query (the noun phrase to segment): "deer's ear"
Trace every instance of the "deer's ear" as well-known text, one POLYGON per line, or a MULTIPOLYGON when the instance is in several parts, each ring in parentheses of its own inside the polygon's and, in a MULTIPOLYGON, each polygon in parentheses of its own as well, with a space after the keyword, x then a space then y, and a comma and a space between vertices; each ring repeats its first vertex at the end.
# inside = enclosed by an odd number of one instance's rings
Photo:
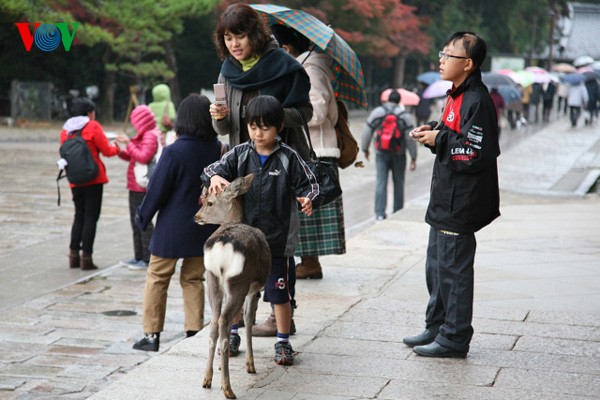
POLYGON ((254 174, 250 174, 250 175, 243 177, 238 178, 231 182, 231 184, 226 187, 225 191, 229 192, 234 197, 240 196, 248 191, 254 177, 254 174))
POLYGON ((242 179, 243 180, 241 192, 240 194, 246 193, 249 190, 253 180, 255 178, 255 174, 253 173, 250 174, 240 179, 242 179))

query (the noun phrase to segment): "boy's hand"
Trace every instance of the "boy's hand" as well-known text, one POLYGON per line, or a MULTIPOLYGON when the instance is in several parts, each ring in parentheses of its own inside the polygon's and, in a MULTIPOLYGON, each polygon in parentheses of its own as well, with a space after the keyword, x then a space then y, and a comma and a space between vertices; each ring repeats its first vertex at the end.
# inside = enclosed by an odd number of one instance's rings
POLYGON ((436 139, 437 136, 440 131, 438 130, 424 130, 426 131, 421 131, 414 134, 413 137, 416 140, 420 143, 431 147, 435 147, 436 139))
POLYGON ((230 184, 230 182, 218 175, 213 175, 210 180, 210 182, 209 193, 213 194, 217 194, 221 192, 223 188, 230 184))
POLYGON ((296 200, 300 203, 301 207, 301 211, 306 214, 304 215, 311 216, 312 214, 312 210, 313 212, 312 205, 312 201, 307 197, 300 197, 296 200))

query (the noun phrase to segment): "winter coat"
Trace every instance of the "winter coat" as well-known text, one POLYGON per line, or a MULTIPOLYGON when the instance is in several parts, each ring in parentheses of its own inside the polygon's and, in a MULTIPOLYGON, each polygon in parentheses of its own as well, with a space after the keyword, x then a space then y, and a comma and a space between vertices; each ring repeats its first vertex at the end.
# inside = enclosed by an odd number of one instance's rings
POLYGON ((194 217, 199 208, 199 200, 202 188, 201 175, 205 167, 220 158, 221 144, 217 139, 206 139, 181 134, 174 143, 164 148, 160 158, 150 178, 145 197, 138 209, 135 218, 135 224, 144 231, 157 212, 158 214, 150 246, 151 254, 166 258, 174 258, 197 257, 203 256, 203 245, 207 238, 217 229, 217 225, 199 225, 195 223, 194 217))
POLYGON ((568 106, 573 107, 584 107, 587 103, 589 99, 588 92, 585 85, 581 83, 569 86, 567 101, 568 106))
POLYGON ((130 141, 125 148, 119 155, 120 158, 129 162, 127 173, 127 189, 136 192, 146 192, 145 188, 140 187, 137 183, 135 178, 134 169, 136 162, 147 164, 153 159, 158 149, 158 141, 160 138, 160 131, 156 128, 156 124, 154 114, 148 106, 142 105, 135 108, 131 113, 130 120, 137 133, 130 141))
POLYGON ((156 125, 162 133, 166 133, 169 129, 162 125, 162 117, 166 110, 173 123, 175 122, 176 116, 175 106, 171 100, 170 88, 165 84, 158 84, 152 88, 152 95, 153 101, 148 104, 155 116, 156 125))
POLYGON ((119 148, 115 145, 111 145, 101 126, 97 121, 91 120, 86 116, 78 116, 70 118, 66 121, 60 134, 60 144, 62 145, 67 138, 68 132, 72 132, 83 128, 81 135, 86 142, 95 162, 98 166, 99 173, 97 178, 90 182, 78 185, 69 184, 71 188, 91 185, 108 183, 108 179, 105 166, 98 155, 101 153, 108 158, 119 154, 119 148))
POLYGON ((331 82, 333 75, 332 71, 333 61, 332 57, 326 53, 314 50, 311 52, 307 51, 296 58, 304 67, 309 77, 311 86, 309 94, 310 99, 313 109, 313 115, 308 124, 309 130, 314 151, 319 158, 325 157, 340 158, 340 149, 338 148, 336 132, 334 128, 338 118, 338 109, 334 92, 331 82))
POLYGON ((420 89, 416 92, 420 99, 418 104, 415 109, 415 114, 418 120, 427 120, 431 113, 431 99, 427 99, 423 98, 423 94, 426 89, 420 89))
POLYGON ((219 135, 229 135, 229 142, 232 148, 241 143, 240 133, 245 105, 254 97, 261 95, 273 95, 283 104, 285 113, 284 122, 285 131, 281 134, 287 144, 299 152, 303 159, 308 159, 309 153, 306 137, 302 129, 303 120, 299 113, 300 111, 307 123, 310 120, 313 112, 309 97, 310 81, 303 67, 291 56, 282 49, 278 48, 277 42, 273 39, 257 63, 249 71, 243 71, 240 63, 231 56, 224 60, 217 83, 224 83, 226 88, 227 103, 230 111, 228 116, 220 120, 213 120, 213 126, 219 135))
MULTIPOLYGON (((436 156, 434 164, 429 205, 426 214, 426 222, 436 229, 462 233, 473 233, 487 225, 500 215, 497 158, 500 153, 498 138, 498 127, 496 111, 487 89, 481 80, 481 72, 475 72, 461 85, 450 92, 441 122, 434 146, 429 148, 436 156)), ((432 121, 431 126, 437 125, 432 121)))
MULTIPOLYGON (((380 127, 380 123, 387 113, 392 112, 403 120, 405 124, 405 129, 402 131, 405 147, 409 152, 412 161, 416 160, 417 154, 416 145, 414 141, 408 136, 410 131, 414 128, 415 123, 412 117, 408 112, 404 112, 405 110, 404 106, 391 102, 387 102, 375 108, 369 115, 361 133, 361 151, 368 152, 373 136, 380 127)), ((405 153, 400 154, 405 156, 405 153)))
POLYGON ((261 166, 259 157, 252 140, 237 146, 225 154, 221 160, 206 167, 202 178, 206 186, 210 186, 210 178, 216 174, 231 182, 236 178, 252 173, 256 174, 249 190, 244 196, 244 223, 258 228, 265 234, 273 256, 293 256, 298 239, 299 225, 297 212, 298 208, 297 197, 307 197, 313 200, 320 196, 319 187, 315 177, 297 152, 277 138, 277 143, 275 149, 268 157, 265 163, 261 166))

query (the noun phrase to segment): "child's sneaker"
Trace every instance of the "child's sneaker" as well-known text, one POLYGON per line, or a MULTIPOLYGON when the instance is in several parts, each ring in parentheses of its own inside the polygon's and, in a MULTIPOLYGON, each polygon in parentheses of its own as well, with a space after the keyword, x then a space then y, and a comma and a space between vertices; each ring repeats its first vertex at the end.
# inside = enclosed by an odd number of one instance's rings
POLYGON ((275 351, 274 361, 279 365, 293 365, 294 359, 293 352, 293 348, 289 342, 276 342, 274 347, 275 351))
POLYGON ((129 270, 147 270, 149 264, 142 260, 137 260, 136 262, 127 264, 129 270))
POLYGON ((133 349, 145 351, 152 351, 157 352, 159 349, 159 339, 160 333, 148 333, 140 340, 133 345, 133 349))
POLYGON ((230 334, 229 355, 231 357, 237 356, 239 354, 240 350, 239 350, 241 342, 241 337, 237 334, 233 333, 231 334, 230 334))
POLYGON ((134 258, 127 260, 123 260, 119 261, 119 264, 122 266, 127 267, 131 264, 137 263, 138 260, 134 258))

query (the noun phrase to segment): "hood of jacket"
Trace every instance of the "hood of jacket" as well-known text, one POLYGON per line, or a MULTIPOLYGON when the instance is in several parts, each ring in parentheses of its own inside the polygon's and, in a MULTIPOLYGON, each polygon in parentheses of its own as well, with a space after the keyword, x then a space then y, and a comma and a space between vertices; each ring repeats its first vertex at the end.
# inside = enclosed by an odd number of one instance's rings
POLYGON ((139 133, 144 132, 156 128, 156 122, 155 115, 149 107, 145 105, 140 105, 133 110, 130 117, 130 120, 133 126, 139 133))
POLYGON ((68 132, 72 132, 83 128, 90 120, 90 118, 86 116, 77 116, 68 119, 63 126, 63 129, 68 132))
POLYGON ((171 95, 169 86, 165 84, 159 84, 155 86, 154 86, 152 90, 152 95, 154 103, 155 102, 170 101, 171 99, 171 95))

